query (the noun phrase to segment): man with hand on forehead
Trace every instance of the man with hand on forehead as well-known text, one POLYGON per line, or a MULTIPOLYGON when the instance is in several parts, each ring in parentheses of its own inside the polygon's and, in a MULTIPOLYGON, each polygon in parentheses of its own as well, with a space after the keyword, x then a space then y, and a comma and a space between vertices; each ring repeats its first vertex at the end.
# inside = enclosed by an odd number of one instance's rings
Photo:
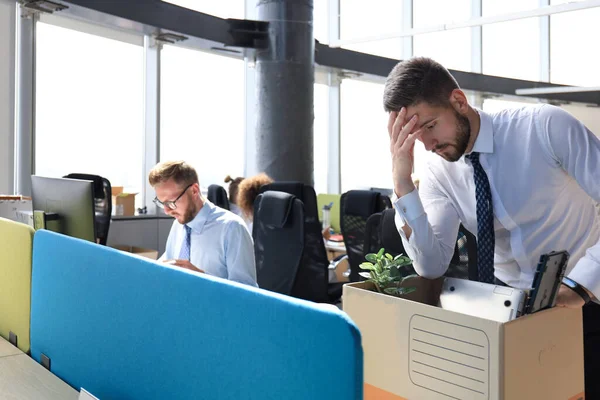
POLYGON ((197 172, 193 167, 182 161, 158 163, 149 173, 149 182, 156 192, 155 203, 164 209, 165 213, 175 218, 167 240, 166 249, 160 260, 188 270, 204 273, 257 287, 254 252, 252 239, 242 219, 229 211, 219 208, 201 195, 197 172))
POLYGON ((384 91, 384 108, 389 114, 388 129, 393 168, 394 189, 398 199, 395 203, 396 223, 406 251, 419 275, 434 279, 444 274, 451 261, 460 223, 477 236, 479 281, 523 289, 530 289, 540 256, 551 251, 567 250, 570 255, 565 277, 558 293, 557 306, 583 309, 586 397, 600 399, 600 307, 596 302, 600 295, 600 217, 595 209, 600 199, 600 139, 566 111, 546 103, 493 113, 477 110, 470 106, 464 93, 448 70, 429 58, 415 58, 398 63, 388 76, 384 91), (439 155, 430 159, 417 192, 411 178, 414 160, 414 143, 420 139, 426 149, 439 155))

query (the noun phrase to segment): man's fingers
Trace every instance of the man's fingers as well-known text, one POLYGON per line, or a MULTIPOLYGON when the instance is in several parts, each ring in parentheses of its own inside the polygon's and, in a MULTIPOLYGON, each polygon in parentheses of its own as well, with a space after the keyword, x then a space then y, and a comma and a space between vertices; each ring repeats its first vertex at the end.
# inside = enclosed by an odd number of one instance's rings
POLYGON ((403 146, 403 144, 409 135, 413 130, 418 120, 418 119, 417 115, 414 115, 409 121, 405 123, 405 124, 401 129, 398 135, 394 144, 395 146, 399 147, 403 146))
POLYGON ((401 149, 408 151, 410 151, 413 147, 415 142, 421 135, 423 131, 424 130, 420 129, 414 132, 410 133, 404 142, 401 147, 401 149))
POLYGON ((398 115, 398 112, 394 111, 391 111, 388 120, 388 124, 387 126, 388 132, 390 139, 392 138, 393 128, 394 122, 395 122, 398 115))
POLYGON ((396 117, 392 127, 392 133, 391 140, 394 145, 397 141, 404 124, 405 124, 406 112, 406 108, 402 108, 396 117))

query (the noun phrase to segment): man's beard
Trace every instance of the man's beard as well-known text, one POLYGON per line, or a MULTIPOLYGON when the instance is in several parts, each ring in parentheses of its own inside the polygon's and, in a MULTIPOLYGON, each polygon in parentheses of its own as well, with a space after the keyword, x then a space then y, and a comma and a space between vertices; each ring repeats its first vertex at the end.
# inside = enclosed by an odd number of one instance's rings
POLYGON ((456 139, 454 143, 448 143, 439 145, 433 150, 440 156, 450 162, 458 161, 464 154, 468 146, 471 132, 470 125, 468 118, 460 114, 455 109, 454 112, 457 120, 456 125, 456 139), (448 149, 453 150, 447 153, 441 153, 437 151, 444 149, 448 149))
POLYGON ((190 206, 183 215, 182 217, 183 221, 182 220, 181 224, 186 224, 192 221, 194 218, 197 212, 197 208, 194 202, 190 206))

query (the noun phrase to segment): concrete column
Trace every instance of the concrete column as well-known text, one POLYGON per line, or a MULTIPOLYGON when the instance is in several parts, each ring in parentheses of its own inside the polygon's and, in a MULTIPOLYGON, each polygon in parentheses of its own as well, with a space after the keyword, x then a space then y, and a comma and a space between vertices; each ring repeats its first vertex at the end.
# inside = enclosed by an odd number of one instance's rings
POLYGON ((256 142, 257 166, 259 171, 263 171, 276 180, 288 180, 301 181, 307 184, 313 185, 313 128, 314 112, 313 108, 314 74, 313 0, 258 0, 257 5, 258 20, 269 21, 269 47, 265 50, 258 50, 256 57, 257 117, 256 142))

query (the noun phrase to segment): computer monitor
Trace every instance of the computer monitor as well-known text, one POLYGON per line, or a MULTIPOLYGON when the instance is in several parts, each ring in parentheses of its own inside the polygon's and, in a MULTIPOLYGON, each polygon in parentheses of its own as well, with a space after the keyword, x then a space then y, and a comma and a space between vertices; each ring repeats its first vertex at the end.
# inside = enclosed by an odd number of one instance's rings
POLYGON ((95 208, 93 186, 93 181, 59 178, 52 178, 37 176, 32 176, 32 200, 33 210, 39 210, 49 213, 55 213, 59 215, 62 234, 94 242, 95 242, 95 208))

